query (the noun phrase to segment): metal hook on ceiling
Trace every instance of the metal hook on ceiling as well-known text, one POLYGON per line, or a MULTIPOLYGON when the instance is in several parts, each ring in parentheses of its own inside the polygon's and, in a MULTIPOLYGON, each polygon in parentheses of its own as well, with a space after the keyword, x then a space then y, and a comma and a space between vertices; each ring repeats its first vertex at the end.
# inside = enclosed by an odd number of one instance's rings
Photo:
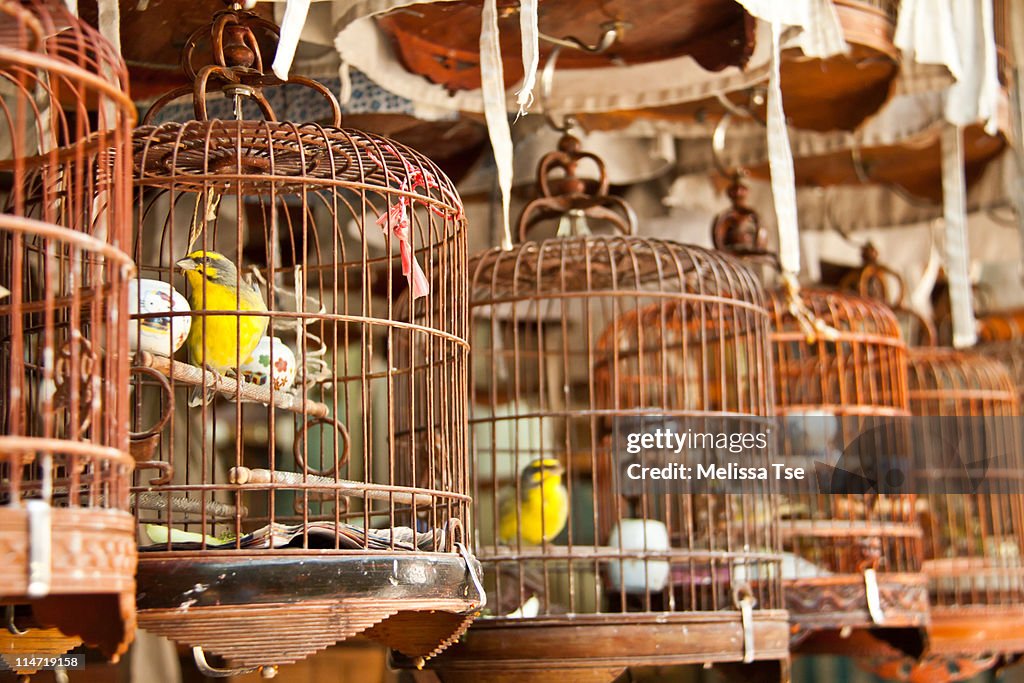
POLYGON ((568 133, 577 122, 572 115, 566 115, 559 123, 552 114, 549 105, 554 75, 558 57, 562 48, 574 49, 591 54, 600 54, 609 49, 630 25, 628 23, 615 21, 601 25, 603 32, 596 44, 589 45, 575 37, 557 38, 540 33, 540 38, 555 45, 547 59, 540 75, 540 89, 538 98, 541 111, 545 119, 551 128, 562 133, 568 133))
POLYGON ((595 45, 589 45, 574 36, 568 36, 564 38, 559 38, 547 35, 542 32, 538 34, 541 39, 558 47, 574 49, 592 54, 599 54, 604 52, 614 44, 628 28, 632 26, 629 22, 613 21, 601 24, 602 33, 595 45))
POLYGON ((713 163, 717 171, 725 178, 729 178, 732 174, 727 167, 723 159, 725 148, 727 130, 732 117, 731 112, 726 112, 719 120, 715 126, 711 139, 712 145, 712 157, 713 163))

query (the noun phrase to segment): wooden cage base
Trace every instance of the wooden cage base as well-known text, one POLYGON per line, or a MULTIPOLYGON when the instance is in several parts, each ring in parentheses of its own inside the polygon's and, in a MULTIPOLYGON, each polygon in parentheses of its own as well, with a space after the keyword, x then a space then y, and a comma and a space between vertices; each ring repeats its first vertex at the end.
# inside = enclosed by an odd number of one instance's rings
POLYGON ((1024 604, 1010 607, 985 606, 974 609, 933 607, 928 628, 928 653, 939 655, 989 655, 995 653, 1018 654, 1024 653, 1024 604))
MULTIPOLYGON (((139 561, 139 624, 144 628, 191 647, 202 646, 207 653, 221 656, 230 668, 251 668, 294 662, 356 635, 370 638, 415 659, 432 657, 447 647, 467 629, 481 603, 464 560, 458 555, 434 553, 358 553, 350 551, 264 552, 207 551, 146 553, 139 561)), ((479 564, 472 569, 479 575, 479 564)))
MULTIPOLYGON (((522 619, 480 619, 457 643, 425 664, 440 681, 530 681, 536 683, 574 681, 609 682, 630 667, 720 663, 739 664, 744 661, 744 634, 739 611, 713 613, 606 614, 522 619)), ((778 680, 783 680, 788 667, 788 622, 784 610, 756 611, 753 621, 753 667, 762 666, 778 672, 778 680)), ((413 668, 416 663, 395 654, 392 661, 398 668, 413 668)))
POLYGON ((48 550, 51 554, 49 586, 45 597, 28 597, 30 546, 28 512, 25 508, 5 507, 0 513, 0 557, 10 558, 0 565, 0 603, 30 605, 35 623, 44 630, 56 629, 66 637, 96 648, 105 656, 115 661, 126 652, 135 632, 135 581, 136 557, 134 516, 124 511, 75 508, 51 508, 48 550))
POLYGON ((929 612, 927 576, 916 573, 877 573, 879 606, 884 619, 877 621, 871 618, 864 576, 860 574, 849 574, 784 581, 785 604, 793 624, 793 646, 798 647, 811 633, 830 631, 847 632, 852 629, 918 629, 928 624, 929 612))
POLYGON ((892 648, 887 655, 880 653, 861 664, 864 668, 886 679, 911 683, 949 683, 966 680, 991 669, 1011 665, 1017 661, 1024 652, 1024 606, 933 607, 930 624, 927 629, 928 648, 922 657, 906 657, 898 649, 892 648))

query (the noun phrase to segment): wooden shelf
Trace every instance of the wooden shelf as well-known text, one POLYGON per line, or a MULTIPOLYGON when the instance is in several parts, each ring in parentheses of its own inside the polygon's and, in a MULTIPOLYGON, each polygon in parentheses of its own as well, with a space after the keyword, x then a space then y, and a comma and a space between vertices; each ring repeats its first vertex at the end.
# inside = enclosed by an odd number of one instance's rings
POLYGON ((272 396, 269 387, 260 386, 225 376, 178 361, 146 352, 139 352, 136 364, 154 369, 181 384, 197 387, 205 387, 233 400, 237 395, 244 401, 255 402, 315 418, 326 418, 329 414, 329 408, 326 404, 304 399, 293 394, 282 391, 275 391, 272 396))

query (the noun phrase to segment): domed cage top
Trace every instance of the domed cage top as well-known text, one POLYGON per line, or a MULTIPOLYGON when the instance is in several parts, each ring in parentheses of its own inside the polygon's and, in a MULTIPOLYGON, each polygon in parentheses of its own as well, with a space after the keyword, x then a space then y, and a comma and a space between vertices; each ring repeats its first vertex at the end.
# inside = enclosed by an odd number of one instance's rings
MULTIPOLYGON (((289 662, 362 632, 415 657, 428 656, 464 628, 482 597, 474 583, 479 569, 468 553, 466 429, 468 360, 465 256, 466 222, 456 189, 439 168, 415 151, 382 137, 331 126, 275 121, 260 88, 279 82, 262 69, 254 32, 275 29, 245 11, 225 10, 212 23, 215 65, 202 69, 190 94, 203 102, 203 85, 262 103, 265 120, 204 120, 199 106, 196 121, 142 126, 135 131, 133 149, 136 195, 134 252, 141 274, 131 296, 139 303, 130 342, 136 354, 133 424, 138 451, 137 512, 142 535, 140 621, 154 631, 224 657, 230 666, 243 668, 289 662), (304 620, 299 628, 260 616, 271 608, 304 620), (198 583, 210 586, 182 617, 178 608, 198 583)), ((340 119, 337 103, 325 88, 299 78, 326 97, 340 119)))
MULTIPOLYGON (((733 259, 701 248, 634 236, 632 210, 607 193, 606 182, 576 179, 574 163, 587 156, 568 135, 540 167, 562 166, 566 177, 540 185, 542 197, 526 208, 520 222, 520 243, 508 251, 496 247, 471 259, 469 292, 473 365, 471 425, 476 543, 490 597, 487 610, 460 642, 431 664, 442 671, 512 671, 520 660, 551 670, 572 667, 575 677, 599 664, 616 669, 647 663, 742 662, 786 659, 787 626, 778 583, 778 538, 768 484, 754 479, 727 491, 643 478, 639 470, 689 464, 688 451, 647 449, 646 434, 711 430, 758 433, 772 408, 767 329, 762 290, 749 271, 733 259), (528 242, 525 234, 542 220, 563 219, 558 237, 528 242), (623 234, 590 234, 587 224, 608 221, 623 234), (504 640, 516 642, 515 653, 496 654, 504 640), (681 628, 694 637, 679 638, 681 628)), ((747 467, 765 466, 774 450, 766 443, 735 456, 747 467)))
POLYGON ((913 493, 856 492, 844 475, 874 476, 851 459, 851 447, 865 435, 889 445, 898 445, 906 431, 886 418, 908 416, 906 351, 897 318, 884 304, 850 294, 821 289, 801 289, 796 297, 787 290, 777 290, 769 298, 776 383, 776 411, 784 421, 783 457, 804 463, 807 471, 816 473, 817 482, 808 479, 807 493, 787 495, 780 505, 780 527, 789 555, 783 572, 788 610, 797 627, 797 643, 813 633, 863 627, 916 628, 927 620, 927 591, 921 569, 921 530, 916 521, 913 493))
POLYGON ((135 525, 128 510, 132 465, 128 437, 127 283, 135 268, 127 253, 130 201, 130 163, 126 151, 135 111, 127 92, 126 68, 110 44, 56 2, 4 2, 0 2, 0 173, 4 177, 0 217, 0 431, 0 548, 0 600, 8 605, 6 624, 14 633, 4 654, 63 653, 85 641, 114 659, 126 650, 134 632, 135 525))
POLYGON ((1024 612, 1024 571, 1019 554, 1024 543, 1024 465, 1021 454, 1018 395, 1006 367, 977 353, 925 347, 909 351, 909 398, 913 415, 926 417, 930 437, 955 448, 944 472, 938 466, 927 472, 936 477, 961 477, 958 468, 970 468, 970 481, 978 485, 976 494, 966 488, 924 496, 916 502, 924 533, 925 571, 929 578, 932 607, 931 652, 983 655, 1001 652, 1016 653, 1024 650, 1019 624, 1024 612), (966 624, 980 637, 958 638, 966 624))

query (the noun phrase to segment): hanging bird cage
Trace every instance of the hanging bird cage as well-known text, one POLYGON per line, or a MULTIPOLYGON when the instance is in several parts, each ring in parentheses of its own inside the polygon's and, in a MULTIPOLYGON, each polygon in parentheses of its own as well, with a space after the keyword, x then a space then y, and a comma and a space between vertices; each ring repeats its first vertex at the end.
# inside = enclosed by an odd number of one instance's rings
POLYGON ((881 658, 869 661, 871 670, 885 677, 905 681, 943 681, 964 680, 1024 652, 1024 635, 1019 631, 1024 612, 1024 567, 1020 562, 1024 508, 1021 442, 1018 395, 1006 366, 979 353, 934 347, 936 332, 932 323, 904 306, 904 281, 895 271, 879 263, 877 250, 868 243, 862 251, 864 265, 845 278, 844 284, 882 301, 891 301, 907 335, 921 345, 908 351, 908 392, 910 409, 915 419, 912 430, 921 456, 916 458, 915 468, 921 493, 914 506, 923 529, 924 571, 929 580, 930 620, 928 627, 928 654, 923 658, 881 658))
POLYGON ((782 289, 770 296, 768 308, 774 324, 773 338, 777 413, 786 423, 785 456, 805 459, 809 471, 819 471, 817 493, 789 494, 781 506, 781 531, 791 557, 785 577, 786 603, 795 626, 795 645, 805 642, 806 651, 869 650, 871 643, 845 637, 854 629, 907 629, 902 647, 919 654, 921 643, 916 629, 926 624, 928 609, 926 580, 921 571, 921 530, 916 522, 913 495, 893 486, 887 494, 882 468, 872 468, 867 460, 858 461, 856 442, 865 435, 887 446, 898 445, 904 431, 885 418, 908 416, 906 350, 895 314, 879 302, 849 294, 821 289, 802 289, 798 295, 782 289), (840 476, 848 472, 872 482, 872 491, 859 494, 840 476))
MULTIPOLYGON (((525 208, 519 223, 520 243, 510 250, 492 249, 470 260, 470 310, 473 334, 471 435, 477 548, 488 586, 489 608, 458 643, 428 664, 445 680, 547 680, 610 680, 628 667, 661 664, 757 662, 778 672, 787 662, 788 626, 777 579, 754 582, 755 577, 778 577, 778 535, 766 482, 750 482, 728 493, 690 493, 628 478, 629 465, 655 461, 632 453, 629 434, 670 428, 682 433, 688 420, 731 417, 755 431, 772 409, 766 318, 759 285, 737 261, 699 248, 635 236, 633 210, 609 194, 602 163, 567 135, 539 166, 540 197, 525 208), (560 218, 559 235, 538 242, 526 239, 535 223, 560 218), (602 176, 597 182, 575 176, 580 163, 596 163, 602 176), (621 234, 592 235, 587 224, 607 221, 621 234)), ((754 447, 740 456, 749 466, 762 465, 772 449, 754 447)), ((686 451, 659 464, 686 459, 686 451)))
POLYGON ((954 447, 947 453, 929 455, 935 466, 926 469, 938 491, 919 497, 916 506, 924 532, 924 570, 929 580, 932 619, 928 629, 928 655, 921 662, 909 659, 872 662, 873 670, 890 678, 909 681, 960 681, 1024 652, 1024 637, 1020 625, 1024 615, 1024 569, 1019 552, 1024 544, 1024 480, 1018 424, 1019 402, 1011 379, 1004 365, 973 352, 961 352, 946 348, 922 347, 909 352, 909 392, 911 412, 928 422, 920 426, 929 432, 929 442, 954 447), (943 485, 943 480, 977 484, 977 489, 951 484, 943 485))
POLYGON ((1002 363, 1009 371, 1016 390, 1019 401, 1024 402, 1024 310, 1012 310, 992 313, 980 318, 978 327, 979 341, 978 350, 986 356, 1002 363))
MULTIPOLYGON (((803 652, 864 654, 881 645, 874 634, 913 654, 920 654, 923 646, 920 629, 928 620, 927 581, 921 573, 921 530, 915 521, 914 496, 879 482, 881 468, 870 466, 864 449, 899 447, 906 432, 901 426, 886 419, 908 416, 905 347, 898 320, 888 307, 869 298, 823 289, 798 289, 773 276, 780 268, 777 257, 766 250, 766 235, 758 226, 757 215, 743 204, 744 189, 739 175, 734 175, 730 195, 733 204, 711 223, 715 246, 757 264, 772 266, 761 277, 783 282, 768 293, 767 306, 772 325, 776 413, 780 420, 782 458, 812 474, 803 486, 787 487, 779 502, 780 530, 784 543, 783 582, 786 606, 793 624, 793 646, 803 652), (872 491, 857 492, 858 482, 868 482, 872 491)), ((723 136, 716 131, 715 156, 717 161, 723 136)))
POLYGON ((482 602, 478 563, 466 552, 468 491, 466 440, 468 353, 466 322, 465 219, 455 187, 430 160, 391 140, 339 127, 340 108, 328 89, 303 77, 289 79, 325 98, 334 114, 332 125, 277 122, 262 88, 278 85, 259 46, 277 37, 277 28, 245 10, 224 10, 187 42, 181 65, 194 84, 170 93, 155 104, 134 136, 136 215, 134 252, 140 267, 131 347, 136 350, 134 425, 139 456, 136 505, 141 537, 139 620, 145 628, 192 647, 201 670, 218 668, 206 653, 216 653, 234 670, 292 662, 358 633, 382 641, 411 657, 428 657, 460 634, 482 602), (157 124, 162 106, 182 94, 193 94, 197 121, 157 124), (238 121, 206 120, 205 97, 219 91, 234 100, 238 121), (261 109, 265 120, 242 120, 249 107, 261 109), (193 64, 205 48, 213 57, 208 67, 193 64))
POLYGON ((84 642, 116 661, 133 638, 136 553, 134 523, 128 507, 132 467, 128 441, 127 283, 135 268, 127 253, 131 182, 126 153, 135 111, 127 92, 125 65, 108 42, 56 2, 2 2, 0 6, 0 168, 3 179, 0 220, 0 549, 0 596, 7 632, 0 646, 0 670, 20 655, 63 653, 84 642))

